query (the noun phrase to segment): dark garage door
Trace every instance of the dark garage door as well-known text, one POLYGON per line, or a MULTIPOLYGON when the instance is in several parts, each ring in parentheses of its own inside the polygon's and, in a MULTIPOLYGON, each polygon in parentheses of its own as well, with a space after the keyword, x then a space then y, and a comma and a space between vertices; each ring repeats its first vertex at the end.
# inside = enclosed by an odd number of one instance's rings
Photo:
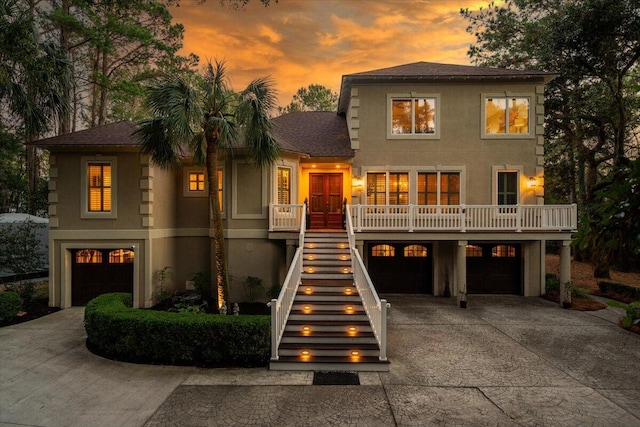
POLYGON ((72 305, 84 305, 92 299, 101 294, 115 292, 126 292, 133 293, 133 268, 134 252, 127 249, 78 249, 72 251, 72 305))
POLYGON ((368 272, 377 291, 381 293, 432 293, 432 257, 431 244, 413 243, 409 244, 403 243, 373 243, 368 245, 368 272))
POLYGON ((522 257, 520 244, 471 244, 467 246, 466 254, 467 266, 467 289, 469 294, 521 294, 522 274, 522 257))

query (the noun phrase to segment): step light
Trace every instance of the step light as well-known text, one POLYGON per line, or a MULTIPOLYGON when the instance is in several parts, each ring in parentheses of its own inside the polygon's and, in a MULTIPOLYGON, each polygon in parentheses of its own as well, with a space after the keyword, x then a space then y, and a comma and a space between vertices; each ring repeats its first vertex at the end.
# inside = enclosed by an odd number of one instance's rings
POLYGON ((309 335, 311 333, 311 329, 310 326, 304 326, 302 329, 302 333, 305 335, 309 335))
POLYGON ((350 269, 348 268, 344 268, 343 267, 342 272, 346 274, 350 272, 350 269))
POLYGON ((307 267, 307 272, 309 273, 313 273, 314 271, 314 269, 310 267, 308 269, 307 267))
POLYGON ((311 287, 307 287, 304 289, 304 293, 307 294, 312 294, 313 292, 312 288, 311 287))
POLYGON ((349 305, 345 307, 347 308, 346 309, 347 313, 353 313, 354 309, 353 306, 349 305))
POLYGON ((308 350, 302 350, 300 354, 303 361, 307 361, 309 360, 311 356, 311 352, 308 350))
POLYGON ((314 248, 314 244, 312 243, 310 243, 306 245, 308 246, 306 247, 310 248, 314 248))
POLYGON ((350 326, 348 329, 348 334, 351 335, 356 335, 357 333, 357 328, 354 326, 350 326))
POLYGON ((311 310, 311 305, 304 305, 303 307, 303 311, 308 312, 312 311, 311 310))
POLYGON ((346 289, 345 287, 344 293, 348 295, 349 295, 353 292, 352 288, 347 287, 346 289))
POLYGON ((347 260, 348 258, 348 256, 347 255, 343 255, 339 258, 342 260, 347 260))
POLYGON ((309 255, 308 257, 307 255, 307 260, 313 260, 314 258, 314 256, 313 255, 309 255))
POLYGON ((353 351, 351 351, 351 356, 356 357, 358 357, 360 355, 359 351, 355 350, 353 351))
POLYGON ((340 247, 342 249, 346 247, 346 245, 344 244, 340 244, 339 248, 340 247))

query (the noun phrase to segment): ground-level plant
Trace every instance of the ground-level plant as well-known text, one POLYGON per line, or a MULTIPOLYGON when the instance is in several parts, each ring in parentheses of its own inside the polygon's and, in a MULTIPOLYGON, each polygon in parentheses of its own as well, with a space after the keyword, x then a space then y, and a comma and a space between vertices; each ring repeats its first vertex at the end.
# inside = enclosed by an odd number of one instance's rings
POLYGON ((8 291, 4 292, 0 292, 0 324, 11 320, 17 316, 21 309, 22 305, 22 300, 19 294, 15 292, 8 291))
POLYGON ((87 332, 87 345, 89 349, 111 359, 143 363, 207 366, 241 366, 246 367, 267 365, 270 352, 270 316, 228 316, 187 312, 167 312, 132 308, 132 294, 120 293, 100 295, 88 303, 85 312, 85 328, 87 332))

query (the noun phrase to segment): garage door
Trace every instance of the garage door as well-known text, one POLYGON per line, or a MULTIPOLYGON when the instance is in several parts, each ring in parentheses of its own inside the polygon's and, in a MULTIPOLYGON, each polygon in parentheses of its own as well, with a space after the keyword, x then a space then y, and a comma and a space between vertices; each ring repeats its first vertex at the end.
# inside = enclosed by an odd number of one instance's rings
POLYGON ((368 271, 377 291, 381 293, 432 293, 432 257, 431 244, 379 243, 373 243, 368 245, 368 271))
POLYGON ((100 294, 115 292, 126 292, 133 293, 133 270, 134 252, 128 249, 77 249, 72 252, 72 305, 83 305, 100 294))
POLYGON ((471 244, 466 247, 467 273, 467 289, 469 294, 521 294, 522 276, 522 266, 521 245, 508 243, 510 244, 471 244))

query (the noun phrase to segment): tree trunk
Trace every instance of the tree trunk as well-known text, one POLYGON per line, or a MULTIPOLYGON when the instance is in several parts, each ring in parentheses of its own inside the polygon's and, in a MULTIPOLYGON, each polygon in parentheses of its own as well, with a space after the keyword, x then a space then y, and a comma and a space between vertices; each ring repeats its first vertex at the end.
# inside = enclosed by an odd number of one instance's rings
POLYGON ((229 296, 228 275, 226 261, 225 243, 223 229, 223 224, 220 207, 218 200, 218 180, 217 171, 218 167, 217 150, 217 138, 214 136, 207 136, 207 151, 206 162, 209 190, 209 201, 212 214, 213 238, 213 254, 214 268, 212 276, 214 285, 212 292, 212 299, 217 302, 216 307, 218 309, 224 304, 229 304, 229 296))
MULTIPOLYGON (((26 170, 28 177, 28 182, 29 190, 27 212, 32 215, 36 215, 36 205, 38 185, 40 170, 37 148, 31 145, 26 145, 26 170)), ((32 142, 32 138, 29 138, 28 142, 32 142)))

